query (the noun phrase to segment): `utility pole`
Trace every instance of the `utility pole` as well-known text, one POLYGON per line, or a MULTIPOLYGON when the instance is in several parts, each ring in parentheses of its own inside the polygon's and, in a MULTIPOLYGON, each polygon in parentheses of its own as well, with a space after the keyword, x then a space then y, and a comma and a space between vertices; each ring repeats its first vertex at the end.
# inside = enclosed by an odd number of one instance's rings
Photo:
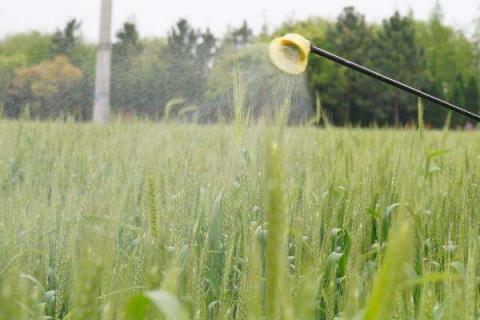
POLYGON ((93 117, 93 121, 101 124, 105 124, 109 121, 110 105, 110 93, 111 71, 111 36, 112 4, 112 0, 101 0, 100 32, 99 43, 97 57, 96 76, 94 102, 93 117))

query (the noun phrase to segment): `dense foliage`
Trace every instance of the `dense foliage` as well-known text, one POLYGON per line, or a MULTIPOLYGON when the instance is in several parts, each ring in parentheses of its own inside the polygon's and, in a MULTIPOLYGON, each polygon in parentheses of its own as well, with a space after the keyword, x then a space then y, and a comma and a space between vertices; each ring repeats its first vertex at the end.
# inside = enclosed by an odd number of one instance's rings
POLYGON ((404 130, 287 128, 281 135, 269 126, 200 125, 141 122, 118 122, 106 127, 68 122, 35 123, 3 120, 0 124, 0 203, 0 319, 140 320, 145 319, 266 319, 305 320, 357 319, 361 320, 406 319, 476 319, 480 316, 479 257, 480 138, 478 132, 404 130))
MULTIPOLYGON (((313 17, 303 21, 290 21, 271 33, 265 27, 259 35, 254 35, 246 22, 219 38, 208 30, 198 30, 182 18, 170 31, 166 39, 154 38, 142 39, 134 23, 126 23, 116 34, 116 41, 113 47, 112 107, 117 114, 163 119, 170 110, 177 117, 205 122, 232 118, 232 76, 239 67, 248 79, 269 79, 271 71, 266 71, 267 60, 252 55, 266 55, 261 50, 272 37, 288 32, 299 32, 317 44, 340 55, 399 79, 475 112, 480 109, 480 17, 474 35, 470 37, 444 23, 441 7, 437 4, 428 21, 417 21, 412 15, 402 16, 396 13, 379 24, 368 23, 362 14, 351 7, 346 8, 335 22, 313 17)), ((93 97, 95 57, 95 46, 83 41, 80 35, 81 23, 73 19, 62 29, 51 35, 34 32, 10 36, 0 42, 0 107, 5 115, 11 117, 27 116, 36 118, 71 117, 80 120, 89 120, 93 97), (32 70, 41 70, 58 61, 58 56, 63 56, 62 61, 81 71, 81 77, 72 81, 54 80, 63 85, 60 93, 47 99, 33 93, 34 89, 26 84, 20 93, 17 82, 32 70)), ((373 123, 395 125, 406 124, 414 120, 417 103, 415 98, 322 59, 313 58, 307 74, 308 94, 301 93, 297 102, 308 106, 310 113, 314 111, 314 95, 320 96, 323 107, 335 124, 369 125, 373 123)), ((265 103, 261 93, 270 90, 272 84, 266 80, 261 88, 257 83, 247 87, 247 92, 260 92, 258 101, 250 100, 252 115, 262 114, 265 103)), ((448 117, 444 109, 426 104, 426 123, 433 126, 442 126, 448 117)), ((465 119, 455 116, 450 121, 454 125, 465 125, 465 119)), ((305 112, 303 120, 310 114, 305 112)))

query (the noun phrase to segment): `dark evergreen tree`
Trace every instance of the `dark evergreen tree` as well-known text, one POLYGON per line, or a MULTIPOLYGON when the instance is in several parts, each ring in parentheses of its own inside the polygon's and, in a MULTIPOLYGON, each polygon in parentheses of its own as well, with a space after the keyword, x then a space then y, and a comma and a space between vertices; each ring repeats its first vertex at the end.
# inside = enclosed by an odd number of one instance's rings
POLYGON ((125 22, 121 30, 116 33, 117 42, 113 45, 113 57, 114 63, 128 61, 128 60, 142 52, 143 48, 139 40, 139 35, 135 23, 125 22))
MULTIPOLYGON (((327 106, 333 113, 338 115, 337 122, 341 122, 345 124, 355 122, 362 123, 373 119, 371 116, 374 111, 369 101, 374 94, 372 91, 376 84, 370 79, 354 71, 333 65, 329 62, 320 61, 317 72, 331 72, 331 77, 326 79, 325 85, 318 89, 328 95, 332 95, 336 97, 332 99, 326 99, 327 106)), ((339 17, 335 25, 329 28, 326 35, 324 46, 336 53, 348 59, 364 65, 370 65, 369 60, 372 42, 372 31, 367 25, 364 16, 359 13, 352 7, 346 7, 339 17)))
MULTIPOLYGON (((375 46, 376 54, 375 60, 379 70, 385 74, 416 87, 424 90, 427 83, 426 72, 426 64, 423 48, 417 44, 413 18, 406 16, 402 17, 397 11, 392 17, 383 21, 375 46)), ((384 101, 388 104, 384 107, 392 106, 392 115, 391 120, 397 126, 414 118, 417 107, 416 99, 410 95, 402 92, 397 89, 386 86, 383 95, 384 101)))
POLYGON ((185 59, 194 58, 197 42, 200 36, 200 32, 192 28, 186 19, 180 19, 177 23, 171 30, 168 34, 167 38, 168 48, 169 53, 176 55, 180 58, 185 59))
POLYGON ((479 111, 480 107, 480 101, 479 82, 478 77, 472 76, 471 76, 466 86, 465 90, 465 94, 464 101, 466 108, 467 108, 471 111, 476 113, 479 111))
POLYGON ((139 39, 139 35, 135 23, 125 22, 121 30, 116 33, 117 42, 113 45, 112 69, 111 102, 114 109, 137 113, 137 107, 138 96, 142 94, 139 89, 139 82, 138 75, 135 75, 132 71, 134 60, 142 51, 143 47, 139 39))
POLYGON ((58 55, 65 55, 71 58, 77 45, 79 41, 78 33, 81 27, 81 23, 75 19, 71 19, 67 24, 63 30, 57 30, 52 37, 50 46, 49 51, 51 57, 58 55))
POLYGON ((206 89, 206 82, 207 74, 211 66, 212 60, 217 48, 216 44, 218 42, 208 28, 204 33, 191 27, 187 20, 181 18, 171 30, 167 37, 166 58, 168 62, 169 75, 171 80, 168 84, 168 91, 169 99, 177 97, 182 97, 193 103, 201 103, 203 99, 206 89))
POLYGON ((211 30, 207 28, 205 32, 200 34, 201 43, 197 44, 196 50, 196 54, 198 58, 198 62, 203 69, 204 72, 208 72, 208 70, 211 66, 212 62, 217 50, 217 40, 214 35, 209 31, 211 30))
POLYGON ((452 103, 462 106, 465 105, 465 85, 464 78, 462 74, 458 74, 454 83, 452 84, 450 92, 449 99, 452 103))
POLYGON ((226 45, 232 46, 237 49, 241 49, 253 41, 254 35, 252 29, 248 25, 247 21, 245 19, 241 26, 230 31, 227 34, 224 41, 226 45))

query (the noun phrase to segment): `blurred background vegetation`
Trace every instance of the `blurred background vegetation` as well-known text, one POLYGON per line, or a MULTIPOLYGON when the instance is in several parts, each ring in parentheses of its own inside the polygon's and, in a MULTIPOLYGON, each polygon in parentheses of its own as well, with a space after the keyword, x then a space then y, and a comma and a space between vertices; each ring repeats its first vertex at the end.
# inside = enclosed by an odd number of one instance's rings
MULTIPOLYGON (((199 30, 182 18, 172 27, 166 38, 142 38, 134 23, 126 22, 116 34, 112 62, 112 110, 123 118, 138 117, 157 120, 181 113, 182 119, 208 122, 231 118, 233 114, 232 73, 239 68, 246 76, 245 87, 246 103, 252 115, 259 115, 266 98, 282 88, 273 88, 270 66, 262 52, 272 37, 290 32, 301 33, 319 46, 374 69, 476 112, 480 110, 480 16, 478 20, 475 34, 469 35, 445 24, 441 6, 436 5, 428 21, 416 20, 411 13, 405 17, 397 13, 378 24, 367 23, 363 14, 348 6, 334 22, 316 16, 305 20, 287 21, 278 29, 270 31, 266 25, 259 34, 254 34, 246 21, 236 28, 232 28, 221 38, 207 30, 199 30)), ((81 35, 81 22, 73 20, 53 34, 34 32, 11 35, 0 41, 0 111, 7 118, 27 117, 32 119, 71 118, 81 121, 90 120, 92 112, 96 45, 85 41, 81 35)), ((416 118, 417 99, 322 59, 312 59, 307 75, 308 92, 301 92, 301 99, 311 113, 315 113, 315 93, 320 96, 323 108, 335 125, 404 125, 416 118)), ((428 126, 437 127, 444 125, 447 116, 444 110, 427 104, 425 119, 428 126)), ((452 126, 464 126, 466 119, 453 115, 451 121, 452 126)))

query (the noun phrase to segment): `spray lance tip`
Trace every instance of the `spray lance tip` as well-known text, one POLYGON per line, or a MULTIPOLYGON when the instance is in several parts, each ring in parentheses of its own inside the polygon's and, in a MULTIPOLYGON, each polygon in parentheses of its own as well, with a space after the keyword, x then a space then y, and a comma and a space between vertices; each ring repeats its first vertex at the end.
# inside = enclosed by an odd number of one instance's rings
POLYGON ((297 75, 303 73, 306 69, 308 62, 308 58, 311 48, 311 42, 300 35, 295 33, 289 33, 282 37, 277 38, 272 41, 269 46, 269 55, 274 65, 281 70, 287 73, 297 75))

